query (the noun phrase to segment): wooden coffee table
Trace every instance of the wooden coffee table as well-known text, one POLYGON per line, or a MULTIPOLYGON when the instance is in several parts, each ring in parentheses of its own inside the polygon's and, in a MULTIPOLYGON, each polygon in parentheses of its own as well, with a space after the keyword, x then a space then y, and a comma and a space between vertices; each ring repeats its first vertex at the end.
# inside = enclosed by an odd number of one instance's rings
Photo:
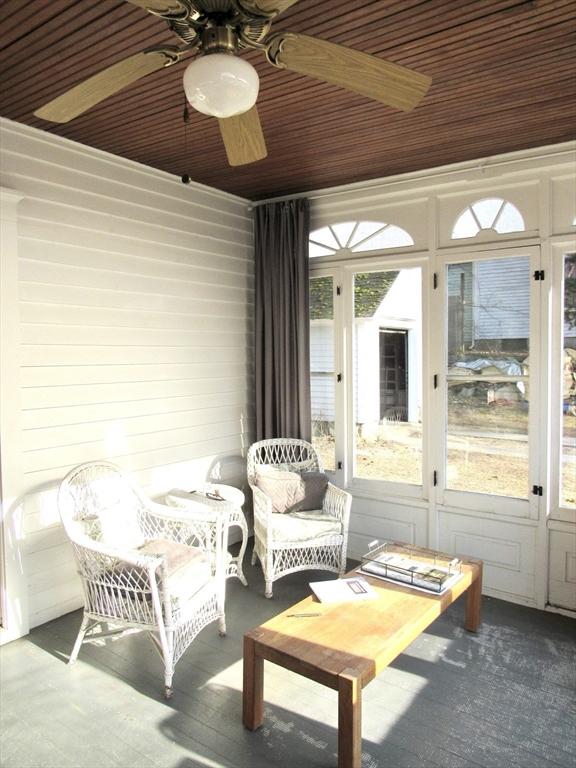
MULTIPOLYGON (((482 581, 482 562, 462 558, 462 578, 442 596, 424 593, 362 574, 376 590, 378 598, 364 601, 328 604, 318 602, 312 595, 244 635, 243 721, 246 728, 254 731, 263 723, 263 661, 267 660, 338 691, 338 768, 361 768, 361 689, 368 684, 461 595, 466 592, 464 628, 475 633, 479 627, 482 581), (299 617, 290 614, 321 614, 299 617)), ((430 551, 419 549, 422 556, 430 555, 430 551)), ((358 575, 355 570, 346 576, 358 575)))

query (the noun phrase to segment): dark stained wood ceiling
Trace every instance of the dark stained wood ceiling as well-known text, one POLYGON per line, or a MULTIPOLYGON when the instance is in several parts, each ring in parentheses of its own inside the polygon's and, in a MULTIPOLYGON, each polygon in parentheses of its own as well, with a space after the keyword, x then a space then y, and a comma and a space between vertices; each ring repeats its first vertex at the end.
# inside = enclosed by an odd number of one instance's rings
POLYGON ((258 52, 243 53, 256 67, 261 79, 258 107, 269 153, 268 158, 245 167, 228 167, 216 120, 194 112, 186 130, 182 119, 184 100, 181 79, 188 60, 148 76, 66 125, 49 124, 33 116, 34 110, 82 80, 125 57, 153 45, 178 43, 163 20, 121 0, 4 0, 0 6, 0 115, 177 175, 189 174, 192 179, 254 200, 407 172, 499 153, 565 141, 576 137, 576 1, 564 0, 302 0, 276 19, 272 31, 292 30, 344 44, 415 69, 434 78, 429 94, 413 112, 403 113, 331 85, 271 67, 258 52))

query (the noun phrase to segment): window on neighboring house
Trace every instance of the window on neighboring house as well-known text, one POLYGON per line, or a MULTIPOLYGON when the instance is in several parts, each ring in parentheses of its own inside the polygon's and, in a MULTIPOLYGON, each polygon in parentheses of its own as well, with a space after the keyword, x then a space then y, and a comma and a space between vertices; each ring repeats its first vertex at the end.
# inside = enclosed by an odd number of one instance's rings
POLYGON ((473 238, 483 231, 490 230, 499 234, 505 234, 524 231, 525 225, 522 215, 515 205, 501 198, 486 198, 475 202, 466 208, 457 219, 452 231, 452 239, 473 238))
POLYGON ((323 227, 312 232, 309 239, 309 254, 311 258, 335 254, 344 250, 353 253, 410 246, 414 245, 414 241, 410 234, 400 227, 382 222, 364 221, 350 221, 323 227))

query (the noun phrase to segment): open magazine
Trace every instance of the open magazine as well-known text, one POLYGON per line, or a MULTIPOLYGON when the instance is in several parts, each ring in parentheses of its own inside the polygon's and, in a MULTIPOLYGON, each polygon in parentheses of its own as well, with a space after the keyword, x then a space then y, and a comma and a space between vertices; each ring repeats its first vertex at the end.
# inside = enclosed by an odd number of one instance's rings
POLYGON ((343 578, 337 579, 310 583, 310 587, 320 602, 325 603, 345 602, 371 599, 377 596, 375 591, 365 579, 359 578, 343 578))
POLYGON ((364 558, 360 569, 363 572, 394 583, 398 583, 428 592, 442 594, 450 588, 461 576, 460 568, 454 567, 458 561, 454 561, 446 566, 422 562, 391 552, 384 552, 380 554, 369 555, 364 558))

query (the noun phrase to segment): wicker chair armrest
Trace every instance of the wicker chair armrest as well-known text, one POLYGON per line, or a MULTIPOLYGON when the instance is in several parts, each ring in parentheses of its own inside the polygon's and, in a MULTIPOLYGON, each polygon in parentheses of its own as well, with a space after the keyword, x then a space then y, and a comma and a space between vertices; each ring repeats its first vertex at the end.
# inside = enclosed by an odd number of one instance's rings
POLYGON ((347 530, 349 524, 349 520, 352 498, 350 493, 328 482, 328 484, 324 498, 323 508, 324 513, 339 520, 343 526, 343 530, 347 530))
POLYGON ((144 569, 157 569, 163 562, 163 557, 144 553, 137 550, 124 549, 108 545, 90 538, 86 536, 76 539, 73 543, 76 548, 87 551, 113 559, 132 567, 136 567, 144 569))
POLYGON ((261 521, 265 526, 273 512, 272 501, 269 496, 257 486, 250 485, 253 495, 253 506, 254 516, 261 520, 261 521))

